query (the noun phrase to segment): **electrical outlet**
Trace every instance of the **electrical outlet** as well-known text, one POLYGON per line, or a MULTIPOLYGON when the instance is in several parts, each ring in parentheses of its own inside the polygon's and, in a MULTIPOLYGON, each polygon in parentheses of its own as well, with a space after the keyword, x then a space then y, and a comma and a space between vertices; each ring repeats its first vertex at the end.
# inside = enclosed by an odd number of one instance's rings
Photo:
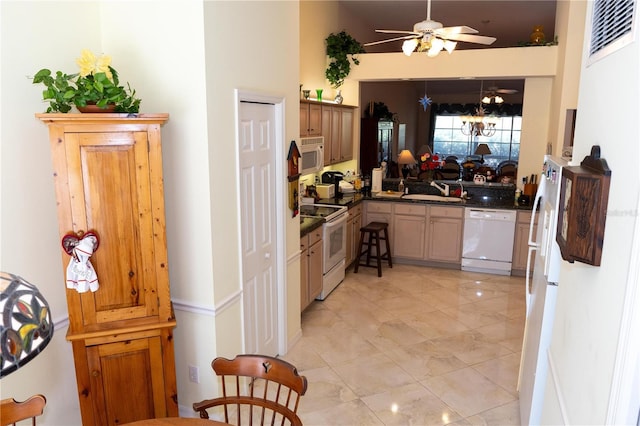
POLYGON ((188 366, 189 372, 189 380, 194 383, 199 383, 199 368, 195 366, 191 365, 188 366))

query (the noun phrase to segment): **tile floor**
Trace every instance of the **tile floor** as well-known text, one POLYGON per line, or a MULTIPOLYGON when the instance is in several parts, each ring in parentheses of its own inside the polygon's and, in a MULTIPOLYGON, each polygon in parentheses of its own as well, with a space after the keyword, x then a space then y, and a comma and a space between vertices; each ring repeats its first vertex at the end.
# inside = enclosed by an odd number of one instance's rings
POLYGON ((525 314, 524 278, 397 264, 391 269, 384 267, 382 277, 378 278, 376 269, 361 268, 358 275, 349 270, 343 283, 324 301, 315 301, 302 315, 302 338, 283 358, 297 366, 299 372, 307 377, 309 385, 307 393, 301 400, 299 413, 304 425, 519 425, 519 404, 516 390, 525 314))

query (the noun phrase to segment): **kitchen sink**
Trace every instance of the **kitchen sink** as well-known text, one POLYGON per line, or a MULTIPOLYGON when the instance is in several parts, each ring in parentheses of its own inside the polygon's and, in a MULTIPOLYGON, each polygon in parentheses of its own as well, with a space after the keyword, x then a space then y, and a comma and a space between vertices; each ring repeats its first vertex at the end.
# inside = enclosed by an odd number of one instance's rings
POLYGON ((439 195, 425 194, 407 194, 402 196, 403 199, 412 200, 432 201, 443 202, 461 202, 463 198, 455 197, 447 197, 439 195))

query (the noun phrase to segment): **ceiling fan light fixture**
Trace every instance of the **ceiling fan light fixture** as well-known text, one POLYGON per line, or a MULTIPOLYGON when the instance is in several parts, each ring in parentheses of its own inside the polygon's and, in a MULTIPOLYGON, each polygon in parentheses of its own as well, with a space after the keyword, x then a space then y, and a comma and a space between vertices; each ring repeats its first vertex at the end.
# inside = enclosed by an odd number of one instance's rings
POLYGON ((489 96, 485 96, 482 100, 482 103, 489 104, 491 103, 491 98, 489 96))
POLYGON ((457 45, 457 42, 449 40, 446 40, 444 43, 444 49, 450 54, 453 52, 457 45))
POLYGON ((402 47, 403 53, 407 56, 411 56, 412 52, 415 50, 419 43, 417 39, 416 38, 412 38, 404 41, 402 47))
POLYGON ((494 99, 495 103, 499 104, 504 102, 504 99, 501 97, 497 95, 496 95, 494 99))

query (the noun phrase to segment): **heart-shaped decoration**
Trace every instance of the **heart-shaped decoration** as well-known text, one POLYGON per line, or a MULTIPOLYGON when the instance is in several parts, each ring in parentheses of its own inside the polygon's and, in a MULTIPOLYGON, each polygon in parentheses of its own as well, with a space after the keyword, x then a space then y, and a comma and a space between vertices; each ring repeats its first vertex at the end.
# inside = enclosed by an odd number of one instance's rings
POLYGON ((73 250, 79 243, 83 238, 91 236, 95 237, 96 242, 94 248, 93 253, 97 250, 99 246, 99 239, 97 235, 94 231, 90 231, 84 234, 81 230, 78 234, 71 232, 65 235, 62 239, 61 244, 65 252, 69 255, 73 255, 73 250))

